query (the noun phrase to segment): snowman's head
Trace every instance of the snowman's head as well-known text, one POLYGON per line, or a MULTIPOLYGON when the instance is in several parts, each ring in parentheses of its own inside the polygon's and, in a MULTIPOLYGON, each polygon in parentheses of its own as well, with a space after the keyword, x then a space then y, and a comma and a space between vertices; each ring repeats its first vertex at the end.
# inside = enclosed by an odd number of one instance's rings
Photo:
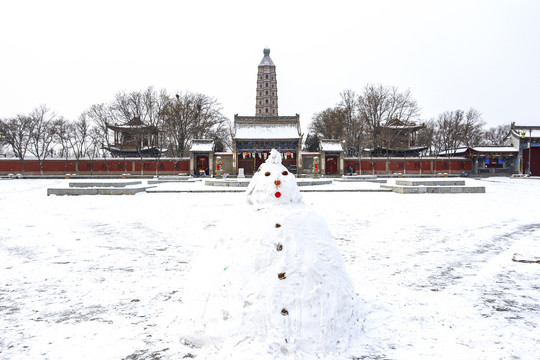
POLYGON ((266 162, 262 164, 254 175, 247 189, 247 199, 250 204, 261 207, 280 205, 286 205, 302 203, 302 198, 297 185, 295 177, 282 165, 280 153, 276 150, 272 149, 266 162))

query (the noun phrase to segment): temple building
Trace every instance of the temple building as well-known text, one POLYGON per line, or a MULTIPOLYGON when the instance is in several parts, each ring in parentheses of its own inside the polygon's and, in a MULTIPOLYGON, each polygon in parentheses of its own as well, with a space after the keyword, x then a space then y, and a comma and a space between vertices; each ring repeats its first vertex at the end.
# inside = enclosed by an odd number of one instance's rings
POLYGON ((289 116, 278 116, 278 96, 276 67, 270 56, 270 49, 265 48, 263 58, 258 66, 256 96, 255 116, 240 116, 236 114, 234 118, 234 132, 232 140, 233 150, 233 173, 238 174, 241 168, 246 175, 252 175, 266 159, 271 149, 275 148, 282 154, 282 163, 292 172, 300 171, 302 138, 299 115, 289 116))
POLYGON ((516 173, 517 171, 516 159, 518 158, 518 149, 511 146, 479 146, 477 147, 465 147, 454 149, 450 151, 444 151, 438 154, 440 156, 453 157, 463 157, 471 160, 471 167, 470 172, 474 175, 488 175, 492 176, 503 175, 510 175, 516 173))
POLYGON ((415 124, 415 123, 402 121, 396 118, 388 121, 385 125, 381 126, 381 131, 382 147, 370 150, 372 155, 398 157, 417 157, 428 147, 422 146, 417 146, 417 132, 425 127, 423 124, 419 125, 415 124))
POLYGON ((113 141, 102 147, 109 151, 113 157, 154 157, 159 156, 161 152, 158 146, 158 138, 159 132, 157 126, 147 125, 142 122, 139 117, 135 117, 125 124, 119 125, 106 124, 108 130, 113 131, 113 141))
POLYGON ((520 174, 535 176, 540 176, 540 126, 520 126, 512 122, 510 132, 505 139, 505 144, 514 148, 515 148, 518 153, 515 168, 518 169, 520 174))

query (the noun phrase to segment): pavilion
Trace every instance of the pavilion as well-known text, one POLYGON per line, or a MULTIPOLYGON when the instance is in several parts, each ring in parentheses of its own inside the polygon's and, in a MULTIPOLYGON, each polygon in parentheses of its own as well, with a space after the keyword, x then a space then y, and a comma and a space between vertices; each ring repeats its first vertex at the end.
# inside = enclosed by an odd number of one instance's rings
POLYGON ((142 122, 139 117, 135 117, 125 124, 121 125, 106 124, 107 129, 113 131, 113 142, 103 146, 103 148, 111 152, 112 157, 158 157, 162 152, 157 148, 159 131, 157 127, 152 125, 147 125, 142 122))

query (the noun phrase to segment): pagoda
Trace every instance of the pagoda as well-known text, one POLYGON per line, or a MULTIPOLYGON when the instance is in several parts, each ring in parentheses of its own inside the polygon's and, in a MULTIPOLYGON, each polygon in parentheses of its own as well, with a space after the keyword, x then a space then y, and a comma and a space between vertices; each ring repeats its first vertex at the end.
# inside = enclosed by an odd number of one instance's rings
POLYGON ((268 157, 270 150, 274 148, 278 150, 282 157, 282 163, 292 172, 296 172, 301 164, 300 158, 302 138, 299 115, 289 116, 278 116, 277 78, 275 65, 270 56, 270 49, 265 48, 263 52, 264 56, 258 67, 257 78, 255 116, 240 116, 236 114, 234 118, 233 150, 233 172, 238 173, 240 168, 247 175, 253 174, 268 157))
POLYGON ((372 152, 375 155, 382 155, 400 157, 418 157, 427 147, 418 145, 417 136, 417 132, 425 127, 423 124, 418 125, 412 122, 407 122, 395 118, 388 121, 385 125, 381 126, 381 131, 382 146, 378 148, 374 148, 372 152))
POLYGON ((276 66, 275 65, 270 57, 270 49, 266 48, 263 50, 264 56, 258 67, 256 97, 256 116, 278 116, 278 107, 277 84, 276 66))
POLYGON ((113 138, 113 142, 103 148, 109 151, 113 157, 156 157, 162 153, 157 147, 159 131, 156 126, 144 124, 138 116, 132 119, 125 124, 121 125, 114 125, 106 123, 107 129, 112 130, 114 134, 113 138))

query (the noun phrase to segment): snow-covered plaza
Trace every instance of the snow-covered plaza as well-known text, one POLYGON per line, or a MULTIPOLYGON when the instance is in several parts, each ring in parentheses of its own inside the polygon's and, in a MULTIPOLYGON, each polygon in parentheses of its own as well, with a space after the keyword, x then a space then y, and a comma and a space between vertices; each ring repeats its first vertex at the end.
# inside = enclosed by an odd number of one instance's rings
MULTIPOLYGON (((143 193, 131 196, 47 196, 47 187, 66 186, 69 180, 0 180, 0 359, 158 359, 205 358, 205 350, 181 341, 183 302, 187 278, 197 275, 190 271, 193 261, 206 245, 220 238, 223 233, 256 234, 260 231, 250 220, 254 215, 247 206, 245 193, 143 193)), ((540 346, 540 263, 513 262, 513 258, 534 260, 540 258, 540 179, 512 178, 465 179, 469 186, 485 186, 487 192, 479 194, 399 194, 388 192, 303 192, 302 197, 326 222, 337 243, 358 296, 363 335, 354 346, 357 359, 537 359, 540 346)), ((249 353, 227 353, 220 358, 251 359, 249 353)), ((373 188, 379 184, 355 183, 346 186, 373 188)), ((338 189, 342 184, 318 186, 322 189, 338 189)), ((164 186, 205 186, 189 184, 171 185, 164 186)), ((319 353, 315 358, 332 358, 319 353)))

